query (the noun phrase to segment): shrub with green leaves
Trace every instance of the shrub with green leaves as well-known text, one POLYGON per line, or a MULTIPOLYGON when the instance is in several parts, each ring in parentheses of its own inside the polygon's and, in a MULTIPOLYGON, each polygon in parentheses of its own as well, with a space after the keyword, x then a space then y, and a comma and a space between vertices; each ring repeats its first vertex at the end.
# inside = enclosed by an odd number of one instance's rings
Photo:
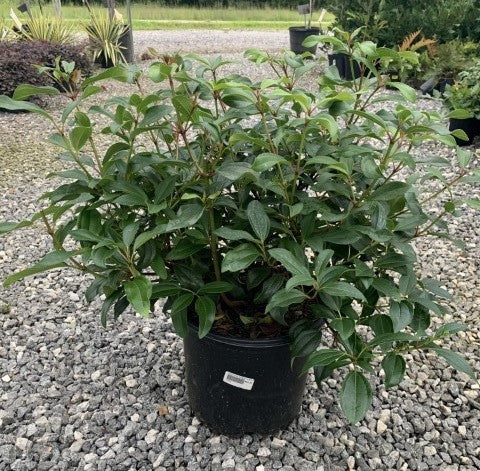
POLYGON ((423 35, 428 38, 434 38, 443 43, 458 37, 465 37, 462 26, 469 18, 476 0, 438 0, 433 2, 429 0, 404 0, 400 2, 396 0, 329 0, 326 8, 336 16, 338 25, 350 32, 361 27, 365 38, 392 47, 400 44, 406 36, 421 29, 423 35))
POLYGON ((450 110, 461 109, 468 111, 473 116, 480 120, 480 61, 477 60, 471 67, 459 74, 457 82, 447 88, 445 92, 445 104, 450 110))
MULTIPOLYGON (((292 357, 306 357, 305 370, 314 367, 318 382, 339 368, 346 373, 340 395, 340 406, 352 424, 362 419, 371 405, 372 393, 368 378, 380 365, 389 388, 403 381, 408 353, 417 350, 436 353, 454 367, 473 376, 473 370, 458 353, 442 348, 442 339, 464 329, 462 324, 432 324, 432 318, 443 315, 449 295, 435 279, 418 277, 413 242, 424 236, 449 238, 446 220, 461 214, 464 202, 478 208, 479 200, 458 200, 451 190, 456 185, 476 185, 480 180, 479 170, 471 169, 473 154, 459 149, 437 112, 417 110, 415 90, 402 83, 387 82, 381 66, 400 59, 399 53, 367 42, 356 43, 343 32, 337 37, 310 37, 307 45, 326 42, 348 54, 371 74, 349 83, 341 79, 335 67, 327 68, 315 91, 304 90, 298 83, 316 64, 292 53, 274 57, 257 49, 245 52, 254 65, 269 63, 276 74, 258 83, 245 76, 222 75, 223 60, 194 56, 166 56, 150 66, 145 76, 137 67, 120 65, 89 78, 58 119, 31 104, 1 96, 0 106, 37 112, 51 122, 53 133, 49 140, 60 148, 60 158, 72 163, 72 168, 55 175, 67 181, 43 196, 51 204, 26 222, 4 222, 0 228, 4 232, 41 223, 52 238, 53 249, 36 264, 6 278, 6 286, 29 275, 65 267, 77 268, 92 280, 86 293, 87 301, 104 295, 101 319, 105 325, 111 313, 115 319, 129 306, 146 318, 157 301, 164 298, 177 334, 186 336, 189 318, 198 324, 199 337, 218 330, 243 337, 260 337, 290 334, 292 357), (436 156, 417 158, 414 149, 425 142, 440 142, 457 150, 456 176, 451 162, 436 156), (99 105, 89 106, 89 99, 101 91, 98 83, 108 78, 131 84, 129 95, 107 98, 99 105), (106 135, 112 143, 104 153, 98 144, 106 135), (383 94, 386 83, 399 93, 383 94), (372 104, 379 101, 383 109, 374 112, 372 104), (441 202, 440 213, 429 205, 441 202), (324 328, 334 335, 322 338, 324 328)), ((54 89, 23 86, 16 90, 16 99, 36 93, 55 93, 54 89)))

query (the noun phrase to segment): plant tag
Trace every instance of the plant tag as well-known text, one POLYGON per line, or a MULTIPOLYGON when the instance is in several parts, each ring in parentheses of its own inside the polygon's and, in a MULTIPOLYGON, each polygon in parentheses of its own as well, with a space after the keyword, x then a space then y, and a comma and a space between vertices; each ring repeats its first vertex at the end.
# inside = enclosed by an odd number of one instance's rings
POLYGON ((308 4, 304 4, 302 5, 298 5, 298 7, 297 7, 299 15, 307 15, 311 13, 310 10, 310 5, 308 4))
POLYGON ((254 379, 249 378, 242 376, 226 371, 223 378, 224 382, 233 386, 246 390, 251 390, 253 387, 254 379))

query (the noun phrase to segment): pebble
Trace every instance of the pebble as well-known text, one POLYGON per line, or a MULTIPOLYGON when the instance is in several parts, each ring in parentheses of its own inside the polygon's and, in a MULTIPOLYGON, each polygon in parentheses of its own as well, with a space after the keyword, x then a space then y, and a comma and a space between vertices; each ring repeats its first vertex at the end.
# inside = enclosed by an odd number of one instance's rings
POLYGON ((271 451, 268 448, 264 447, 260 447, 257 452, 257 456, 262 457, 268 457, 271 455, 271 451))

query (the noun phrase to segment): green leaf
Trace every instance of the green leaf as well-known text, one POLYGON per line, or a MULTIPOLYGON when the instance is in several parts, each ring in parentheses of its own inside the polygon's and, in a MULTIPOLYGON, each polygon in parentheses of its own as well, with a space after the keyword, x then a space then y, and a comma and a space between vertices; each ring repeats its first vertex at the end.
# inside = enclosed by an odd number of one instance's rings
POLYGON ((344 282, 336 282, 322 287, 322 291, 332 296, 335 296, 365 300, 363 293, 361 292, 351 284, 344 282))
POLYGON ((265 312, 268 313, 275 308, 279 308, 288 307, 294 304, 298 304, 305 300, 307 297, 304 293, 296 289, 292 289, 288 291, 283 289, 274 294, 270 300, 266 307, 265 312))
POLYGON ((195 310, 199 318, 199 323, 198 336, 200 339, 206 336, 210 331, 212 326, 215 319, 216 310, 216 306, 210 297, 206 296, 201 296, 197 298, 195 305, 195 310))
POLYGON ((5 95, 0 95, 0 110, 5 109, 11 111, 26 111, 35 113, 44 117, 53 122, 53 118, 48 113, 38 106, 32 103, 25 101, 17 101, 5 95))
POLYGON ((455 109, 457 110, 453 110, 448 113, 447 117, 451 119, 465 119, 472 118, 474 114, 470 111, 462 109, 455 109))
POLYGON ((480 198, 471 198, 464 201, 470 207, 477 210, 480 210, 480 198))
POLYGON ((243 270, 249 266, 257 259, 260 254, 255 246, 248 244, 242 244, 231 250, 226 253, 222 262, 222 272, 235 272, 243 270))
POLYGON ((160 256, 156 255, 155 257, 150 263, 151 268, 154 270, 155 274, 159 276, 159 278, 163 280, 167 279, 168 276, 164 260, 160 256))
POLYGON ((314 352, 317 348, 321 341, 322 336, 322 332, 319 327, 313 322, 309 320, 302 320, 297 322, 290 328, 289 332, 292 338, 290 349, 292 358, 300 357, 304 357, 314 352))
POLYGON ((215 231, 215 234, 223 239, 231 241, 246 240, 253 242, 255 242, 255 238, 249 233, 245 231, 241 230, 232 229, 228 227, 221 227, 215 231))
POLYGON ((342 410, 349 421, 353 425, 363 419, 371 405, 372 399, 372 395, 371 386, 363 374, 357 371, 350 371, 343 382, 340 394, 340 405, 342 410))
POLYGON ((187 309, 193 301, 194 297, 192 293, 185 293, 176 298, 173 302, 170 311, 173 327, 180 337, 185 338, 188 334, 188 313, 187 309))
POLYGON ((466 168, 469 164, 471 161, 473 157, 473 153, 470 151, 458 147, 457 152, 457 160, 461 168, 466 168))
POLYGON ((77 151, 81 150, 87 141, 91 137, 92 131, 92 127, 78 126, 71 130, 69 137, 73 147, 77 151))
POLYGON ((388 353, 382 361, 382 367, 385 373, 385 384, 386 388, 390 388, 399 384, 403 379, 405 373, 406 367, 406 363, 403 357, 400 355, 392 353, 388 353))
POLYGON ((449 323, 442 326, 436 331, 435 336, 438 337, 450 336, 459 332, 466 331, 468 328, 468 326, 464 324, 456 323, 449 323))
POLYGON ((392 320, 393 324, 394 332, 399 332, 412 322, 413 314, 411 307, 409 303, 403 302, 397 302, 393 301, 390 305, 390 316, 392 320))
POLYGON ((389 182, 381 185, 370 195, 369 199, 380 201, 390 202, 395 199, 401 196, 404 196, 406 192, 410 189, 410 185, 403 182, 396 181, 392 182, 389 182))
POLYGON ((140 224, 139 222, 134 222, 129 224, 123 229, 122 234, 122 238, 123 242, 127 248, 132 244, 138 231, 140 224))
POLYGON ((176 230, 192 226, 199 221, 202 216, 204 211, 203 207, 197 204, 188 204, 180 207, 180 208, 175 218, 168 222, 166 228, 166 232, 172 232, 176 230))
POLYGON ((410 324, 411 328, 420 335, 424 334, 426 329, 430 326, 431 317, 428 309, 417 303, 414 304, 414 310, 411 323, 410 324))
POLYGON ((215 281, 206 284, 198 290, 198 294, 218 294, 227 292, 233 290, 233 284, 223 281, 215 281))
POLYGON ((411 342, 418 341, 419 339, 410 334, 402 332, 395 333, 389 333, 381 334, 377 336, 372 340, 368 343, 371 347, 380 346, 384 346, 389 344, 393 342, 411 342))
POLYGON ((269 250, 269 254, 276 260, 282 264, 288 271, 294 275, 303 275, 310 276, 310 271, 305 265, 303 261, 297 259, 292 253, 285 249, 280 248, 277 248, 269 250))
POLYGON ((382 314, 380 315, 375 315, 371 317, 368 321, 368 325, 371 327, 377 337, 378 336, 384 334, 393 333, 393 323, 391 318, 386 315, 382 314))
POLYGON ((399 82, 388 82, 388 84, 387 85, 395 88, 399 90, 403 97, 407 100, 413 103, 415 103, 417 98, 417 95, 415 89, 403 83, 399 82))
POLYGON ((68 266, 65 262, 73 257, 82 253, 81 249, 76 251, 57 251, 51 252, 46 255, 38 262, 34 265, 11 275, 5 279, 3 283, 4 287, 7 287, 24 278, 35 274, 47 271, 57 268, 67 267, 68 266))
POLYGON ((251 226, 257 236, 261 241, 265 241, 268 236, 270 229, 270 221, 262 205, 259 201, 254 200, 249 203, 247 210, 247 216, 249 220, 251 226))
POLYGON ((154 299, 165 298, 165 297, 177 295, 182 290, 178 284, 171 282, 161 282, 153 284, 152 292, 152 296, 154 299))
POLYGON ((149 279, 144 276, 138 276, 133 279, 124 283, 124 287, 127 298, 129 302, 135 310, 137 312, 144 317, 148 317, 150 313, 150 300, 152 293, 152 285, 149 279))
POLYGON ((336 331, 340 336, 342 340, 346 340, 354 333, 355 329, 355 323, 353 319, 347 318, 334 318, 329 323, 330 327, 336 331))
POLYGON ((457 353, 450 350, 445 349, 436 347, 430 349, 446 360, 448 364, 457 370, 465 373, 471 377, 471 378, 475 378, 475 373, 473 369, 470 364, 466 361, 464 357, 457 353))
POLYGON ((0 222, 0 234, 4 234, 20 228, 25 227, 32 225, 32 222, 30 221, 14 222, 7 221, 3 222, 0 222))
POLYGON ((61 91, 51 86, 38 86, 27 84, 22 84, 17 86, 12 96, 13 100, 24 100, 32 96, 37 95, 59 95, 61 91))
POLYGON ((333 349, 320 349, 309 356, 305 364, 302 369, 303 373, 309 370, 310 368, 318 366, 327 366, 339 362, 344 362, 344 366, 350 363, 350 360, 347 354, 341 351, 333 349))
POLYGON ((287 291, 298 286, 313 286, 315 282, 315 280, 309 275, 296 275, 287 281, 285 288, 287 291))
POLYGON ((251 165, 246 162, 226 162, 221 165, 218 169, 218 173, 227 179, 233 182, 241 178, 247 174, 251 174, 252 172, 251 165))
POLYGON ((258 155, 252 165, 252 170, 257 172, 261 172, 269 170, 278 164, 288 164, 288 161, 282 157, 278 155, 270 153, 264 153, 259 155, 258 155))

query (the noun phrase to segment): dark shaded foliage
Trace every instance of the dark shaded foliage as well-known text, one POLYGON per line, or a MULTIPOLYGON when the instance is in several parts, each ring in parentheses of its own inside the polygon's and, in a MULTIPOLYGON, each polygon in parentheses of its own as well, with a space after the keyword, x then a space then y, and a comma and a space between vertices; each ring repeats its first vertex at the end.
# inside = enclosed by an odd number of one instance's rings
POLYGON ((85 50, 85 46, 81 44, 75 45, 63 45, 36 41, 32 42, 28 41, 5 41, 0 43, 0 95, 5 94, 11 96, 16 87, 20 84, 25 83, 36 85, 53 85, 50 80, 46 75, 39 75, 37 71, 36 65, 50 66, 54 66, 55 58, 59 56, 64 60, 69 61, 74 61, 78 67, 86 76, 90 71, 90 62, 85 50))
POLYGON ((429 0, 404 0, 400 2, 396 0, 329 0, 325 6, 331 13, 335 14, 341 27, 348 31, 352 31, 359 27, 364 27, 365 38, 390 47, 400 44, 405 37, 415 31, 421 30, 423 36, 436 39, 441 43, 460 37, 460 38, 470 36, 480 32, 480 24, 472 13, 474 6, 480 7, 480 2, 476 0, 438 0, 433 2, 429 0), (383 27, 378 27, 380 21, 384 23, 383 27))

